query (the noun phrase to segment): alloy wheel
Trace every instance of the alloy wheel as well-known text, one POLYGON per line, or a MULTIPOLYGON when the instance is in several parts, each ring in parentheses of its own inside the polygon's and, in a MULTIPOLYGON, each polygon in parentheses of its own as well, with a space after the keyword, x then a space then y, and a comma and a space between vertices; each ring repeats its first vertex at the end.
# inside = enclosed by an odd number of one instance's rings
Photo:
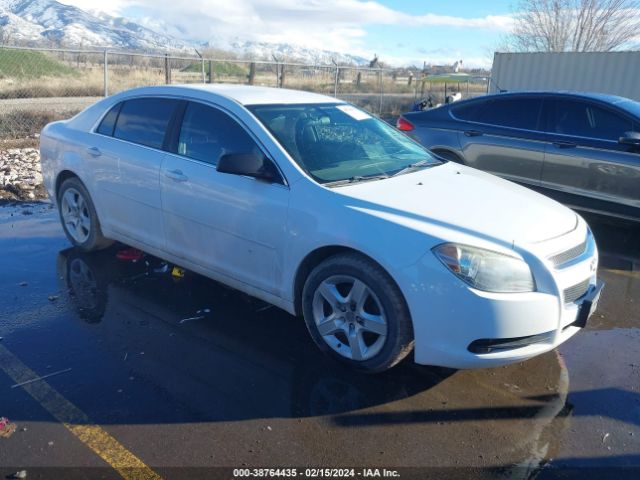
POLYGON ((387 318, 382 304, 374 292, 363 281, 348 275, 336 275, 328 278, 321 282, 315 291, 312 305, 314 322, 320 335, 329 347, 339 354, 349 359, 357 361, 364 361, 373 357, 380 352, 385 343, 388 330, 387 318))
POLYGON ((70 236, 77 242, 81 244, 87 240, 91 232, 91 218, 88 206, 85 200, 79 191, 72 187, 65 190, 61 200, 61 213, 65 227, 70 236))

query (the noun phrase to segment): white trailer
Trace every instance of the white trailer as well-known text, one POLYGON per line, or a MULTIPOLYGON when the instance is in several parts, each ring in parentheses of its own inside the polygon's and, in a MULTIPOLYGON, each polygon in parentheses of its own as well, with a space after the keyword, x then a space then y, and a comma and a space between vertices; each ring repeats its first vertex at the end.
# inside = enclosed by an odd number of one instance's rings
POLYGON ((495 53, 494 58, 489 91, 494 93, 502 91, 519 91, 562 90, 588 92, 597 92, 618 95, 640 101, 640 51, 626 51, 624 52, 585 52, 539 53, 495 53))

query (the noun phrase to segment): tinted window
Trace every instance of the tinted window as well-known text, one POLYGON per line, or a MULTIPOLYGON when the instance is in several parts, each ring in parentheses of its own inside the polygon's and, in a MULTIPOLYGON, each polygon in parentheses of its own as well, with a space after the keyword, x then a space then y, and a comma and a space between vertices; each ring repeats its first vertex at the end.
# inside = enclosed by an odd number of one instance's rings
POLYGON ((125 101, 121 109, 114 132, 114 136, 118 138, 154 148, 162 148, 165 133, 170 120, 178 101, 174 100, 157 98, 141 98, 132 100, 125 101))
POLYGON ((551 110, 551 120, 550 131, 561 134, 617 141, 623 133, 634 129, 631 121, 613 112, 590 103, 570 100, 560 100, 553 103, 551 110))
POLYGON ((496 99, 479 112, 478 121, 482 123, 513 128, 533 130, 538 129, 538 125, 542 103, 542 99, 528 98, 500 98, 496 99))
POLYGON ((237 122, 221 111, 198 103, 189 103, 186 109, 180 133, 178 148, 178 153, 185 156, 215 165, 222 155, 230 153, 247 153, 260 152, 259 148, 248 134, 237 122))
POLYGON ((104 135, 113 136, 113 133, 118 114, 123 103, 119 103, 111 109, 103 119, 98 128, 97 132, 104 135))
POLYGON ((458 107, 453 107, 453 112, 456 117, 464 120, 512 128, 535 130, 539 128, 539 121, 542 103, 542 99, 530 98, 518 98, 507 97, 503 98, 493 98, 488 101, 471 102, 470 104, 458 107))
POLYGON ((475 101, 451 107, 451 110, 455 117, 462 120, 471 121, 476 121, 480 114, 486 107, 489 102, 485 101, 475 101))

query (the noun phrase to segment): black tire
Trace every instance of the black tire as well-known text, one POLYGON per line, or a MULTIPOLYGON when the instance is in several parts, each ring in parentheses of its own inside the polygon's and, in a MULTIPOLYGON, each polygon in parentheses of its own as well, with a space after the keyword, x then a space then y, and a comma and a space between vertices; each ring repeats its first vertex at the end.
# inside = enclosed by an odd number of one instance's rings
POLYGON ((86 252, 100 250, 108 247, 114 242, 103 236, 100 227, 100 223, 91 198, 87 190, 78 177, 70 177, 63 182, 59 190, 57 199, 59 215, 65 234, 71 243, 75 246, 86 252), (64 196, 68 194, 76 198, 79 204, 81 204, 78 214, 89 220, 88 224, 81 227, 73 227, 65 221, 65 214, 67 203, 64 196), (71 229, 75 228, 75 232, 71 229))
POLYGON ((464 165, 464 161, 456 154, 452 152, 445 150, 437 150, 432 152, 439 157, 444 159, 445 160, 464 165))
POLYGON ((414 343, 412 323, 409 311, 403 296, 396 284, 384 269, 369 259, 356 253, 345 253, 330 257, 317 266, 310 274, 305 283, 302 294, 302 305, 305 322, 312 338, 319 348, 334 359, 347 364, 353 368, 368 373, 377 373, 389 369, 398 363, 412 351, 414 343), (319 287, 335 286, 336 290, 347 287, 338 284, 342 278, 356 280, 366 285, 363 307, 376 309, 379 313, 378 318, 384 319, 386 324, 386 334, 382 335, 365 330, 353 301, 349 302, 347 298, 352 297, 352 291, 340 293, 347 301, 338 308, 346 308, 351 314, 337 312, 320 292, 319 287), (354 359, 353 349, 347 345, 355 329, 359 329, 373 341, 363 349, 358 348, 358 354, 364 350, 372 355, 370 358, 354 359), (351 315, 348 321, 343 319, 332 321, 332 325, 339 324, 347 331, 336 330, 336 334, 331 333, 323 337, 318 328, 318 323, 325 325, 325 308, 329 308, 339 315, 351 315), (318 315, 324 319, 316 319, 318 315))
POLYGON ((60 278, 64 280, 64 291, 68 298, 69 304, 73 306, 77 313, 78 317, 87 323, 96 324, 102 321, 108 300, 108 285, 116 280, 121 273, 120 268, 122 262, 113 262, 113 255, 108 252, 92 253, 86 253, 78 249, 72 248, 60 253, 60 263, 58 270, 60 278))

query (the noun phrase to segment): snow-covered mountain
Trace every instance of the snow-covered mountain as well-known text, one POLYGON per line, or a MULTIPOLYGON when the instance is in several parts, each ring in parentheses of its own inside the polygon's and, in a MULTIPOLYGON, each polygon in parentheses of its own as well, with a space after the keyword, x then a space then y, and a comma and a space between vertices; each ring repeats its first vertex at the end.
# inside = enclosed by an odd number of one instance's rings
POLYGON ((284 60, 288 62, 299 62, 309 64, 325 64, 329 65, 334 61, 340 64, 357 65, 368 65, 369 61, 363 57, 324 50, 308 48, 300 46, 284 43, 272 43, 242 40, 237 38, 228 40, 222 39, 218 39, 207 42, 207 45, 213 47, 233 52, 242 57, 266 60, 273 60, 273 55, 279 60, 284 60))
MULTIPOLYGON (((208 47, 228 51, 239 57, 266 60, 272 60, 274 55, 280 60, 295 62, 318 64, 331 64, 333 59, 340 64, 350 64, 363 65, 368 64, 368 60, 357 56, 281 43, 277 44, 244 40, 239 38, 217 38, 204 42, 184 40, 165 33, 159 33, 155 30, 121 17, 114 17, 101 12, 87 12, 73 6, 68 6, 53 0, 0 0, 0 43, 24 45, 47 46, 53 44, 68 47, 108 47, 126 50, 145 51, 182 51, 193 55, 193 48, 202 49, 208 47)), ((174 32, 182 30, 177 25, 168 26, 160 22, 152 28, 174 32)))
POLYGON ((4 42, 21 44, 28 43, 41 44, 52 43, 68 46, 112 47, 130 50, 183 50, 191 47, 188 44, 171 36, 159 33, 123 18, 112 17, 105 14, 95 16, 76 7, 64 5, 54 0, 0 0, 0 21, 4 42))

